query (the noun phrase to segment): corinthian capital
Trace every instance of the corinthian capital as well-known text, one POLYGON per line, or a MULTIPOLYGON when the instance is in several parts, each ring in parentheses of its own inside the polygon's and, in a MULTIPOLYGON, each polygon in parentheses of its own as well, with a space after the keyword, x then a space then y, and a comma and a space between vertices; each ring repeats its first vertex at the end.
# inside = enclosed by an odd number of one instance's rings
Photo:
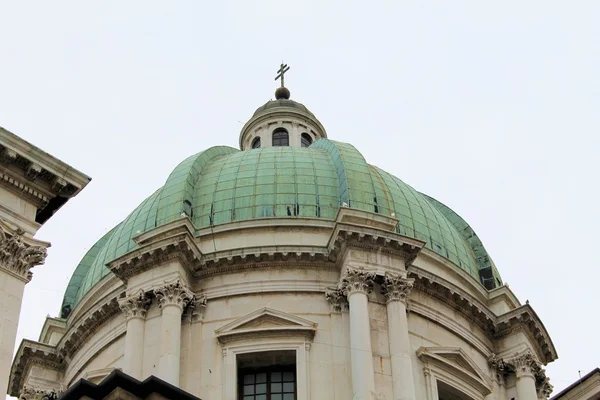
POLYGON ((39 389, 25 386, 19 396, 19 400, 53 400, 57 399, 61 391, 54 389, 39 389))
POLYGON ((148 309, 151 303, 151 300, 142 289, 139 293, 123 298, 119 299, 119 305, 122 311, 125 313, 126 319, 135 318, 145 318, 148 309))
POLYGON ((158 300, 159 307, 162 308, 169 305, 174 305, 179 306, 182 310, 194 299, 194 295, 192 291, 178 280, 172 283, 167 283, 163 286, 153 291, 158 300))
POLYGON ((0 266, 17 274, 28 280, 32 279, 30 269, 35 266, 43 264, 47 255, 47 251, 45 247, 41 246, 31 246, 26 244, 23 240, 24 231, 18 230, 9 236, 0 228, 0 266))
POLYGON ((342 291, 342 290, 337 287, 330 287, 326 289, 325 294, 326 300, 330 303, 332 308, 334 312, 342 312, 343 310, 348 308, 348 303, 346 297, 342 291))
POLYGON ((373 272, 368 272, 363 268, 353 269, 349 267, 341 278, 339 287, 345 296, 349 296, 354 293, 360 292, 368 295, 372 290, 376 274, 373 272))
POLYGON ((541 369, 541 365, 529 351, 521 354, 516 353, 513 359, 508 362, 513 368, 517 377, 518 378, 526 376, 536 377, 539 373, 541 369))
POLYGON ((207 298, 203 293, 198 295, 193 295, 192 299, 189 302, 182 317, 183 320, 191 322, 194 322, 199 320, 203 317, 204 311, 207 305, 207 298))
POLYGON ((406 304, 407 299, 414 285, 414 279, 407 278, 407 273, 403 271, 402 273, 398 274, 386 273, 382 287, 382 292, 388 302, 395 301, 400 301, 406 304))

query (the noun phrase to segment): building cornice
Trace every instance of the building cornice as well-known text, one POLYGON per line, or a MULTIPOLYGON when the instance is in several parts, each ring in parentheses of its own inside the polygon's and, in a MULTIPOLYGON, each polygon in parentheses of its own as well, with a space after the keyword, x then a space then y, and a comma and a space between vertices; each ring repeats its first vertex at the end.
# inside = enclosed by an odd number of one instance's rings
POLYGON ((523 329, 527 331, 529 335, 533 338, 534 342, 538 347, 540 352, 540 359, 544 365, 558 359, 558 354, 548 333, 545 327, 533 309, 529 304, 525 304, 498 317, 496 323, 494 334, 494 338, 499 338, 504 337, 516 330, 523 329))
POLYGON ((484 302, 480 301, 463 289, 439 277, 421 269, 412 266, 408 268, 409 276, 415 278, 415 288, 445 303, 459 312, 485 332, 490 339, 496 340, 509 335, 517 330, 524 330, 527 334, 536 348, 539 357, 544 364, 554 361, 558 356, 549 335, 541 321, 529 304, 524 305, 499 316, 495 315, 484 302))
POLYGON ((91 178, 73 168, 10 132, 0 127, 0 183, 12 190, 17 190, 19 194, 24 194, 38 206, 36 222, 42 224, 54 214, 66 201, 79 193, 89 182, 91 178))
POLYGON ((8 392, 9 395, 16 397, 20 396, 20 390, 24 387, 27 374, 33 364, 44 366, 54 370, 61 371, 65 368, 65 364, 58 353, 56 347, 25 339, 21 343, 15 356, 11 370, 8 392))

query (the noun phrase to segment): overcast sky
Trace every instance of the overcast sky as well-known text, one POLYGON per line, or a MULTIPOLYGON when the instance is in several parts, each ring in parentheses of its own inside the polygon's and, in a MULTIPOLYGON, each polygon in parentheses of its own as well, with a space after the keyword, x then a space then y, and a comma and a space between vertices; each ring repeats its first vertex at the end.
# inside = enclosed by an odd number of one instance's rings
POLYGON ((528 299, 549 331, 560 359, 546 367, 556 392, 600 364, 598 303, 600 274, 598 258, 600 220, 598 178, 600 103, 600 2, 594 1, 314 1, 101 1, 0 1, 0 125, 94 178, 89 186, 61 210, 39 231, 37 238, 53 242, 46 265, 35 269, 33 281, 26 286, 17 343, 23 338, 37 339, 46 315, 57 316, 69 277, 88 248, 165 181, 172 169, 187 156, 218 144, 237 147, 239 131, 255 109, 273 96, 275 73, 282 59, 292 67, 285 80, 294 99, 305 104, 323 123, 330 139, 352 143, 369 161, 456 210, 476 230, 505 280, 523 303, 528 299))

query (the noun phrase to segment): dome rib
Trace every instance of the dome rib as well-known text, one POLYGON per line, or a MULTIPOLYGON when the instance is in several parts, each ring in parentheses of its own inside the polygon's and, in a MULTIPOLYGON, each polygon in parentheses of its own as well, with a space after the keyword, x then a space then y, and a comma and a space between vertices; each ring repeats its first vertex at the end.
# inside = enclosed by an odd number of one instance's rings
POLYGON ((177 166, 169 176, 165 184, 158 206, 156 226, 159 226, 178 219, 184 210, 184 202, 188 201, 191 207, 193 207, 193 196, 198 178, 201 174, 204 167, 217 157, 234 153, 239 153, 239 150, 225 146, 216 146, 191 156, 186 159, 177 166))

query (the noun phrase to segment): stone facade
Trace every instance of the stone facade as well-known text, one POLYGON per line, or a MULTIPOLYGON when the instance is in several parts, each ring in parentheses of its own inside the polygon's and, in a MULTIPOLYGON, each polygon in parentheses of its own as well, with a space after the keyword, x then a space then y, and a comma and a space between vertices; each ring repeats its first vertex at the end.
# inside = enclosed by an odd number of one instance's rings
MULTIPOLYGON (((6 130, 0 127, 0 334, 0 393, 6 393, 20 313, 24 287, 32 278, 32 268, 44 263, 50 243, 37 240, 33 238, 38 229, 63 205, 86 185, 89 178, 65 164, 6 130)), ((28 399, 44 398, 40 392, 27 387, 28 399)))
POLYGON ((452 266, 418 241, 390 231, 395 219, 343 207, 324 235, 322 220, 314 227, 309 220, 265 233, 263 239, 274 245, 262 248, 245 248, 243 238, 266 222, 261 220, 236 223, 220 234, 219 252, 210 252, 210 229, 195 237, 188 231, 189 221, 186 217, 146 234, 139 249, 109 264, 113 272, 84 297, 67 319, 63 331, 41 338, 47 343, 23 342, 15 359, 10 384, 10 394, 18 395, 31 386, 41 391, 66 388, 83 378, 99 381, 116 368, 140 380, 155 375, 202 399, 237 400, 239 387, 239 365, 251 355, 293 354, 297 399, 444 399, 448 392, 460 399, 547 399, 551 388, 542 367, 558 357, 548 335, 529 304, 521 305, 506 285, 489 292, 469 275, 452 266), (215 262, 209 267, 201 259, 209 255, 215 262), (53 387, 39 387, 51 379, 56 379, 53 387), (190 253, 202 254, 198 260, 190 261, 190 253), (368 225, 356 222, 370 220, 368 225))

